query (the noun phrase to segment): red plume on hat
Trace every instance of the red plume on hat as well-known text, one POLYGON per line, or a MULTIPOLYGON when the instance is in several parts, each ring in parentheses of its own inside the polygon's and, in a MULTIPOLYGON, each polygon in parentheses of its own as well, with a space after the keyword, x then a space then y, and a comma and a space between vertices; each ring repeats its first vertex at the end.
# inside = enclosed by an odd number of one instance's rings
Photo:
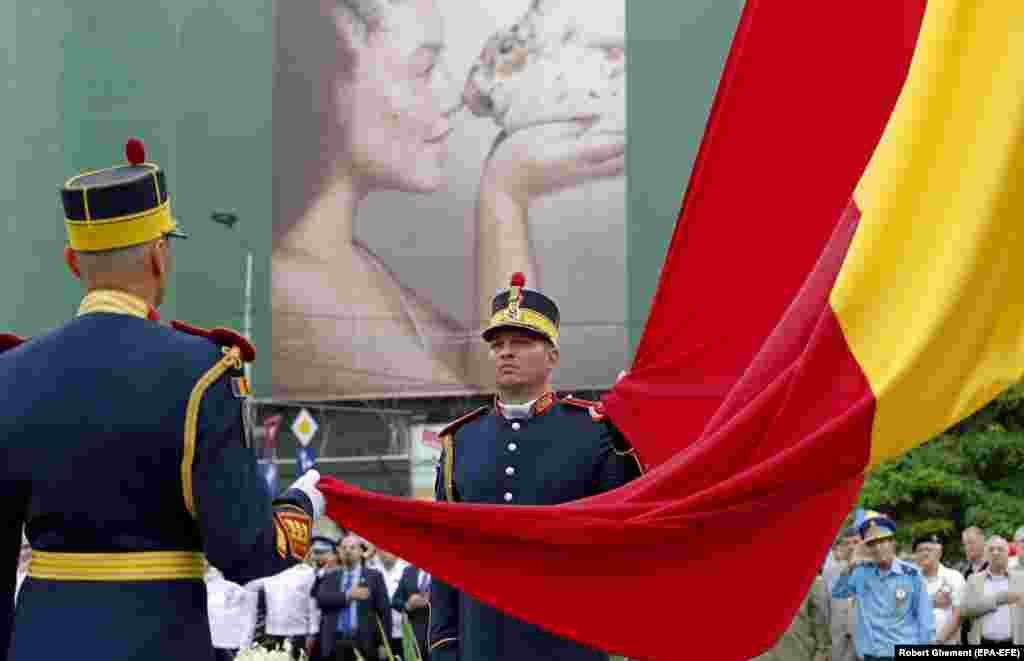
POLYGON ((126 158, 131 165, 139 165, 145 162, 146 158, 145 153, 145 147, 142 141, 136 138, 131 138, 126 142, 125 150, 126 158))
POLYGON ((523 298, 522 289, 526 282, 525 275, 521 272, 515 272, 510 279, 510 286, 508 304, 508 313, 513 319, 518 319, 520 314, 520 305, 523 298))

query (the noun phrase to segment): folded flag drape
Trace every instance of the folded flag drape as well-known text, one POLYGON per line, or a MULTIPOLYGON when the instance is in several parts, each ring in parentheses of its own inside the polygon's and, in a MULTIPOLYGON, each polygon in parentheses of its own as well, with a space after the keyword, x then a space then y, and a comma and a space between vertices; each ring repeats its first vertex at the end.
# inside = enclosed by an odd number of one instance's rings
POLYGON ((682 644, 703 646, 702 656, 729 661, 748 659, 767 649, 789 624, 862 484, 864 470, 913 447, 979 408, 1024 374, 1024 308, 1019 294, 1024 278, 1024 157, 1024 40, 1013 38, 1024 18, 1016 3, 935 0, 924 2, 782 3, 749 1, 743 10, 646 327, 631 371, 604 398, 607 412, 652 468, 644 477, 617 490, 572 503, 545 507, 430 503, 373 494, 326 477, 322 482, 330 516, 466 592, 559 634, 635 659, 678 660, 682 644), (737 630, 729 612, 754 602, 760 616, 737 630), (609 600, 637 604, 627 623, 609 600), (664 633, 690 631, 683 641, 664 633))

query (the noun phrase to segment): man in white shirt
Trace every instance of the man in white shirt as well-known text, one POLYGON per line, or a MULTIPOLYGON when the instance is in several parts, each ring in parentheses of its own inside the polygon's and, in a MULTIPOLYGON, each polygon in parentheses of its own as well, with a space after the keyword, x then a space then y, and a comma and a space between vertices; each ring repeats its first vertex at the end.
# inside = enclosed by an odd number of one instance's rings
POLYGON ((287 639, 291 640, 293 658, 298 659, 308 637, 319 631, 318 613, 314 613, 311 592, 317 574, 309 563, 300 563, 275 575, 246 584, 248 589, 262 588, 266 605, 266 620, 265 631, 276 643, 282 643, 287 639))
MULTIPOLYGON (((377 568, 383 576, 388 594, 388 603, 390 604, 397 590, 406 566, 407 562, 398 558, 391 552, 383 548, 377 547, 377 568)), ((401 656, 403 648, 403 612, 392 608, 392 625, 391 630, 388 634, 390 648, 393 654, 401 656)))
POLYGON ((218 661, 232 661, 240 649, 248 649, 252 644, 256 627, 258 594, 225 579, 220 571, 210 565, 205 577, 211 637, 218 661))
POLYGON ((974 645, 980 644, 1000 646, 1024 644, 1024 613, 1021 608, 1024 598, 1019 572, 1012 572, 1017 577, 1013 579, 1008 571, 1008 542, 1002 537, 992 536, 985 547, 989 562, 989 568, 972 574, 967 580, 962 609, 964 614, 975 619, 968 635, 968 643, 974 645))
POLYGON ((940 563, 944 546, 940 538, 933 534, 913 540, 913 550, 916 563, 921 570, 932 603, 936 629, 935 644, 951 645, 960 644, 960 613, 966 579, 958 572, 940 563))

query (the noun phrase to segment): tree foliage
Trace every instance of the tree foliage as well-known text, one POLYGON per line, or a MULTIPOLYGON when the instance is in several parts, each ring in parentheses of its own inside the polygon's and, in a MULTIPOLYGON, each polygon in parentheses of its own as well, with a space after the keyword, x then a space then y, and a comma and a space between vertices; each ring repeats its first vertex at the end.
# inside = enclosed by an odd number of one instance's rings
POLYGON ((990 534, 1000 534, 1011 540, 1015 530, 1024 524, 1024 383, 1009 388, 989 404, 937 437, 900 457, 881 465, 867 475, 857 506, 887 513, 899 523, 897 537, 902 545, 921 535, 937 533, 945 542, 945 563, 963 556, 959 532, 975 524, 990 534))

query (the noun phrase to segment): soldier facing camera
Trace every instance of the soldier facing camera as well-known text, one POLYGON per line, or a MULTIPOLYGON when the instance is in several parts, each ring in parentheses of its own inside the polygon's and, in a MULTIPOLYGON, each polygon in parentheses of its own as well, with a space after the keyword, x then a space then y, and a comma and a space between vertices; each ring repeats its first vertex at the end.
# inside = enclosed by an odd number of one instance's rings
MULTIPOLYGON (((636 452, 605 416, 599 403, 569 397, 557 398, 551 387, 551 375, 560 362, 559 309, 553 300, 538 291, 525 288, 525 276, 514 273, 509 286, 492 300, 492 318, 481 336, 489 345, 497 392, 493 407, 480 407, 447 426, 439 435, 443 447, 435 490, 437 500, 508 505, 548 505, 576 500, 616 488, 639 476, 644 471, 636 452)), ((564 661, 607 661, 608 655, 555 635, 503 613, 435 579, 431 581, 429 643, 433 661, 475 660, 491 661, 547 657, 564 661)))

